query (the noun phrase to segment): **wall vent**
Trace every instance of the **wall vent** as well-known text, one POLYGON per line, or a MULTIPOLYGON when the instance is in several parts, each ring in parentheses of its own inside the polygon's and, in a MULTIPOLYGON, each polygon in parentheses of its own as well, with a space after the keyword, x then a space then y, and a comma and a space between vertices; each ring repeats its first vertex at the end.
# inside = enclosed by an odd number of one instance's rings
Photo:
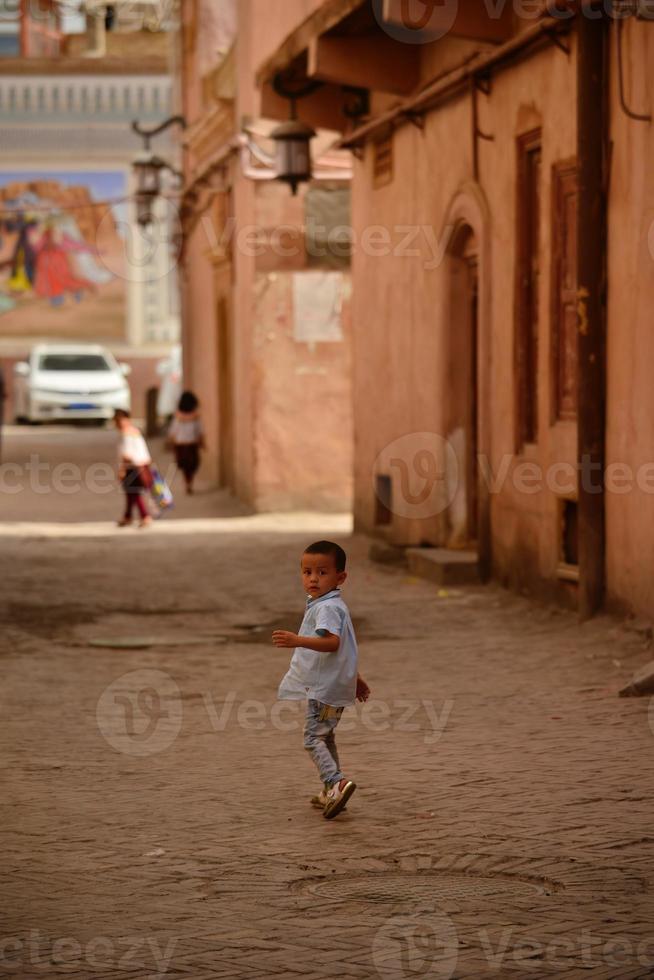
POLYGON ((391 182, 393 178, 393 134, 391 131, 383 138, 373 143, 373 185, 376 187, 381 187, 391 182))

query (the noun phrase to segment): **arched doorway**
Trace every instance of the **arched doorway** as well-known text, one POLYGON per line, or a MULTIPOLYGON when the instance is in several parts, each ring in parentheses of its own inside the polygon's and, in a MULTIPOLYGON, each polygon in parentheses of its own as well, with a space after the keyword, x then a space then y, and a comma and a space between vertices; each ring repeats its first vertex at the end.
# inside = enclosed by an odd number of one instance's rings
POLYGON ((446 515, 445 537, 455 547, 476 546, 480 574, 483 581, 491 577, 492 563, 490 468, 492 457, 491 392, 492 362, 491 327, 491 299, 492 261, 490 243, 491 216, 485 196, 478 182, 465 182, 455 194, 446 213, 440 233, 448 243, 444 268, 443 291, 444 330, 443 389, 445 427, 453 432, 452 443, 457 454, 457 485, 453 504, 446 515))
POLYGON ((480 409, 482 400, 480 395, 479 288, 479 246, 474 230, 467 222, 462 221, 453 229, 448 250, 448 264, 447 368, 448 380, 446 402, 446 435, 455 452, 457 460, 456 485, 453 489, 448 518, 448 547, 477 549, 479 537, 479 457, 480 409))

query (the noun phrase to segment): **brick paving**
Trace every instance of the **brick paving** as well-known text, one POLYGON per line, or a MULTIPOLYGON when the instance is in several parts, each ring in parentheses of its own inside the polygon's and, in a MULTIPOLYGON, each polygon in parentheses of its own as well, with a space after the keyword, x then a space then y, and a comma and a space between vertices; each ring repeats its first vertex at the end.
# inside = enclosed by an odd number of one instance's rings
MULTIPOLYGON (((267 643, 273 625, 296 629, 303 604, 295 565, 301 545, 321 531, 320 519, 251 518, 170 524, 145 532, 114 532, 108 525, 0 527, 3 557, 2 655, 3 757, 0 976, 99 978, 266 978, 550 977, 644 978, 654 976, 654 833, 651 829, 652 757, 649 699, 619 700, 616 690, 650 654, 641 635, 606 617, 580 627, 572 615, 490 587, 447 591, 368 562, 366 541, 350 540, 351 576, 345 590, 360 633, 362 670, 375 692, 371 706, 351 712, 339 741, 346 769, 360 785, 346 813, 330 823, 307 804, 317 780, 302 748, 300 711, 275 709, 275 692, 289 655, 267 643), (97 646, 95 640, 151 638, 144 649, 97 646)), ((333 535, 339 518, 325 518, 325 531, 333 535)))

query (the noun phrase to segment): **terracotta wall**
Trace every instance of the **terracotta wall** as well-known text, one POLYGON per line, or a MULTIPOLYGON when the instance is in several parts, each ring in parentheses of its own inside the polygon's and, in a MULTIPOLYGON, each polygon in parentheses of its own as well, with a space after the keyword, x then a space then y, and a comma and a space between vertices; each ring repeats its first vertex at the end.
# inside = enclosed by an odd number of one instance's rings
POLYGON ((323 4, 325 0, 238 0, 238 43, 239 47, 238 98, 239 113, 252 116, 257 115, 260 96, 255 83, 257 69, 279 46, 292 31, 309 15, 323 4))
MULTIPOLYGON (((241 499, 257 509, 311 508, 316 509, 347 509, 351 500, 351 410, 348 312, 344 311, 345 338, 342 342, 307 345, 294 337, 293 276, 305 269, 303 188, 295 199, 287 187, 273 182, 256 182, 244 177, 237 154, 230 163, 231 200, 228 207, 237 222, 231 234, 228 262, 218 260, 203 223, 199 223, 187 246, 185 266, 184 334, 186 378, 202 399, 208 446, 203 475, 214 482, 220 475, 220 415, 217 307, 221 295, 228 299, 231 350, 233 459, 232 488, 241 499), (286 258, 268 250, 260 256, 247 229, 259 228, 264 236, 283 225, 297 228, 295 255, 286 258)), ((257 114, 255 74, 260 63, 277 47, 299 19, 319 4, 287 0, 280 4, 244 0, 238 5, 236 126, 246 113, 257 114)), ((224 227, 214 212, 208 212, 218 237, 224 227)), ((191 72, 197 74, 199 62, 197 51, 191 53, 191 72)))
MULTIPOLYGON (((355 508, 358 527, 372 529, 375 503, 372 484, 375 457, 392 441, 411 432, 425 431, 448 435, 446 415, 453 377, 448 333, 457 327, 447 316, 450 264, 447 255, 430 270, 435 242, 442 247, 449 209, 460 190, 473 180, 470 99, 468 95, 451 101, 427 115, 424 132, 407 125, 396 131, 394 142, 395 179, 386 187, 373 189, 370 146, 365 159, 357 164, 354 186, 355 229, 360 239, 368 225, 379 224, 388 229, 394 242, 400 242, 399 225, 430 229, 431 246, 421 230, 416 241, 422 255, 412 258, 356 256, 353 266, 355 342, 355 508)), ((553 162, 574 155, 574 60, 553 47, 494 76, 491 96, 479 96, 479 124, 495 140, 479 144, 480 177, 477 191, 489 211, 490 253, 485 259, 490 288, 481 310, 487 347, 483 365, 490 391, 487 417, 489 461, 496 472, 504 454, 514 454, 514 278, 516 211, 516 136, 542 123, 543 135, 540 312, 539 447, 526 457, 545 468, 550 460, 574 458, 574 427, 549 424, 550 173, 553 162)), ((557 503, 550 491, 529 495, 513 487, 513 469, 522 459, 512 462, 502 489, 491 497, 495 570, 507 582, 538 585, 540 576, 554 580, 558 554, 557 503)), ((415 520, 395 515, 390 536, 399 543, 442 542, 443 517, 415 520)))
POLYGON ((517 162, 515 137, 541 124, 542 134, 539 313, 538 348, 538 444, 515 457, 502 490, 492 496, 493 553, 495 574, 513 587, 540 590, 544 580, 557 587, 556 571, 560 553, 559 500, 546 483, 548 468, 556 462, 576 463, 576 425, 572 422, 552 422, 551 387, 551 354, 552 196, 552 165, 575 156, 576 146, 574 53, 568 58, 557 48, 549 48, 494 79, 490 112, 485 113, 483 126, 495 135, 495 142, 481 147, 481 183, 487 195, 492 219, 493 263, 492 302, 493 347, 492 352, 492 460, 494 472, 499 472, 503 457, 515 452, 515 374, 514 370, 517 162), (517 467, 529 461, 537 464, 543 490, 532 493, 531 481, 523 481, 517 467))
POLYGON ((255 442, 257 510, 286 510, 290 505, 299 509, 326 511, 347 511, 351 504, 352 437, 349 342, 350 325, 347 307, 342 318, 346 341, 313 345, 297 341, 293 335, 293 278, 304 273, 279 272, 258 276, 256 286, 256 307, 253 334, 256 431, 255 442))
MULTIPOLYGON (((607 494, 607 584, 609 601, 634 608, 644 615, 654 616, 654 581, 651 574, 651 558, 654 547, 654 384, 651 377, 654 360, 654 187, 652 183, 652 161, 654 157, 654 128, 652 124, 629 119, 618 105, 615 51, 613 47, 611 70, 611 136, 613 143, 611 167, 609 223, 608 342, 608 392, 607 463, 627 466, 626 470, 614 469, 614 490, 607 494)), ((654 37, 648 23, 627 20, 624 29, 625 87, 630 108, 637 113, 654 115, 654 79, 651 68, 654 58, 654 37)))
POLYGON ((207 257, 208 244, 203 227, 199 226, 188 242, 186 252, 183 282, 184 294, 184 306, 183 313, 185 325, 183 340, 183 350, 185 385, 196 393, 199 399, 206 432, 207 449, 203 456, 202 477, 214 484, 219 477, 218 448, 218 412, 216 368, 217 363, 215 313, 216 301, 211 264, 207 257))
POLYGON ((260 510, 284 510, 290 507, 320 510, 346 510, 351 506, 352 464, 352 430, 349 295, 349 269, 340 273, 346 298, 342 315, 343 340, 307 342, 298 338, 295 330, 294 281, 309 274, 303 232, 306 186, 294 198, 285 186, 268 181, 257 185, 253 211, 264 242, 281 227, 298 229, 284 238, 281 249, 292 254, 282 256, 279 248, 262 247, 253 259, 240 255, 236 265, 246 270, 237 286, 241 316, 239 333, 245 329, 250 349, 243 348, 241 359, 242 392, 249 402, 250 420, 241 417, 236 421, 241 433, 240 470, 250 473, 242 485, 253 505, 260 510), (248 447, 252 450, 249 460, 243 459, 248 447))

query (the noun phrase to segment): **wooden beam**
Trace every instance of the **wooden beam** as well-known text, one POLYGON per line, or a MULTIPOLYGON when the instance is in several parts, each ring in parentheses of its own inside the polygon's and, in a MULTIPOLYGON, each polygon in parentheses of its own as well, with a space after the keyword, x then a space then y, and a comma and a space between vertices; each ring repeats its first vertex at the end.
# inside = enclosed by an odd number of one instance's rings
POLYGON ((382 35, 370 37, 330 36, 315 37, 309 42, 308 77, 338 84, 366 88, 374 91, 405 95, 409 94, 419 84, 419 61, 410 45, 402 44, 382 35))
POLYGON ((433 35, 435 39, 446 35, 470 38, 476 40, 499 43, 509 39, 513 30, 512 3, 507 3, 487 6, 482 0, 466 0, 460 3, 454 0, 383 0, 383 19, 387 23, 408 32, 415 32, 416 36, 422 31, 428 36, 433 35), (494 6, 500 8, 495 16, 494 6))
POLYGON ((365 0, 327 0, 295 29, 276 50, 259 68, 256 74, 256 83, 259 88, 278 72, 286 68, 303 52, 307 49, 311 39, 328 31, 342 21, 365 2, 365 0))
MULTIPOLYGON (((312 94, 297 101, 297 113, 301 121, 317 129, 326 129, 338 132, 343 132, 348 121, 343 113, 344 95, 340 88, 327 84, 312 94)), ((288 100, 280 96, 274 90, 269 81, 261 88, 260 115, 267 119, 288 121, 290 113, 290 104, 288 100)))

